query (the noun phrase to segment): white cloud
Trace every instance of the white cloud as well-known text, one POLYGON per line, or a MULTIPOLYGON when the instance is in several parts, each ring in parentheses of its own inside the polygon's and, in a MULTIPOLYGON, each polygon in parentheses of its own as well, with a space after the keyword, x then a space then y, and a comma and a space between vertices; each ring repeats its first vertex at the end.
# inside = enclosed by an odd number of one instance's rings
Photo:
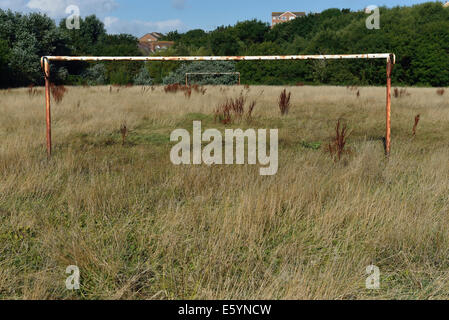
POLYGON ((129 21, 122 20, 116 17, 106 17, 104 20, 105 26, 109 34, 114 34, 125 33, 134 35, 138 37, 150 32, 160 32, 165 33, 170 31, 179 30, 184 27, 182 21, 177 19, 173 20, 158 21, 154 22, 137 20, 129 21))
MULTIPOLYGON (((105 26, 108 33, 113 34, 125 33, 137 36, 142 36, 147 33, 152 32, 160 32, 164 33, 175 30, 183 30, 185 27, 181 20, 177 19, 161 21, 147 21, 135 20, 129 21, 106 15, 119 7, 116 0, 0 0, 0 8, 5 9, 10 9, 14 11, 25 12, 38 11, 46 14, 55 19, 59 19, 69 16, 65 12, 66 8, 71 5, 75 5, 79 7, 80 11, 80 15, 84 17, 91 14, 95 14, 101 18, 104 17, 105 26)), ((180 9, 184 8, 185 0, 173 0, 172 4, 180 9)))
POLYGON ((0 0, 0 8, 5 9, 10 9, 14 11, 25 12, 37 11, 48 14, 51 18, 61 18, 67 16, 65 9, 71 5, 75 5, 79 7, 81 16, 86 16, 91 14, 95 14, 100 16, 104 16, 118 7, 116 0, 0 0))
POLYGON ((119 19, 116 17, 106 17, 104 20, 105 27, 107 28, 111 27, 115 24, 119 22, 119 19))
POLYGON ((64 15, 65 13, 65 8, 69 5, 67 4, 66 6, 66 1, 62 0, 32 0, 28 2, 26 6, 30 9, 39 11, 47 13, 49 16, 54 17, 59 17, 64 15))
POLYGON ((14 11, 22 11, 26 6, 26 0, 0 0, 0 8, 5 10, 10 9, 14 11))

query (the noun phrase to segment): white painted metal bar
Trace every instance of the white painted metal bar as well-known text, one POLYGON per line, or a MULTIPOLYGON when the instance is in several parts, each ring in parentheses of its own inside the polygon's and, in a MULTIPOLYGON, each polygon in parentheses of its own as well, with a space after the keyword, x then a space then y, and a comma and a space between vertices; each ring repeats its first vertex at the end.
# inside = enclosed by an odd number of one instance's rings
POLYGON ((325 60, 354 59, 385 59, 389 60, 393 57, 393 65, 395 62, 395 58, 394 54, 388 53, 376 53, 372 54, 351 54, 329 55, 289 55, 267 56, 189 56, 177 57, 173 56, 167 57, 160 56, 142 57, 110 57, 104 56, 94 57, 84 56, 80 57, 68 56, 50 56, 42 57, 50 61, 252 61, 263 60, 267 61, 274 60, 325 60))

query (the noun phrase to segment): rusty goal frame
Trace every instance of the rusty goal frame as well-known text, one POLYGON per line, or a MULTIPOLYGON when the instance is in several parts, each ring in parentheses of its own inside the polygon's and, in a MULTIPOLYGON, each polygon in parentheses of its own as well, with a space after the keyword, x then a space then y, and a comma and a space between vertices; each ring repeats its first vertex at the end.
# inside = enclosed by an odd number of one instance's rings
POLYGON ((289 60, 332 60, 355 59, 384 59, 386 62, 386 84, 387 88, 386 107, 386 125, 385 150, 387 157, 390 153, 391 147, 391 74, 397 57, 392 53, 378 53, 376 54, 354 54, 332 55, 301 55, 279 56, 199 56, 177 57, 172 56, 168 57, 107 57, 53 56, 43 56, 41 59, 41 64, 45 79, 46 121, 46 144, 48 157, 50 157, 52 152, 51 115, 50 80, 50 61, 63 61, 67 62, 74 61, 89 61, 93 62, 98 61, 266 61, 289 60))

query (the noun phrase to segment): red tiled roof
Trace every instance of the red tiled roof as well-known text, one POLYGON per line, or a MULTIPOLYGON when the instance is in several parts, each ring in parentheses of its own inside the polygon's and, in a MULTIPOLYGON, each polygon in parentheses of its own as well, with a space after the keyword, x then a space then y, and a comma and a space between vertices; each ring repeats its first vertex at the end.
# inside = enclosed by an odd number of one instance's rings
POLYGON ((148 33, 139 39, 142 42, 154 41, 158 41, 163 35, 163 34, 156 32, 151 32, 153 33, 148 33))
POLYGON ((272 14, 273 18, 275 16, 281 16, 281 15, 286 13, 289 12, 290 12, 297 16, 304 16, 307 14, 304 12, 296 12, 286 11, 284 12, 273 12, 272 14))

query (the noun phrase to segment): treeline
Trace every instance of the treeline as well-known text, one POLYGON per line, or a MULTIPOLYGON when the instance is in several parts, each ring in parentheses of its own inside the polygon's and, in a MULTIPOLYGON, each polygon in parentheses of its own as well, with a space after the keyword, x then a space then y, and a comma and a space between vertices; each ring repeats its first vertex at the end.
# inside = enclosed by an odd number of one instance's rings
MULTIPOLYGON (((137 45, 138 41, 135 37, 128 35, 108 35, 102 22, 93 15, 80 20, 80 30, 67 30, 64 19, 58 26, 49 16, 34 13, 23 15, 23 14, 0 10, 0 87, 10 87, 27 86, 31 84, 42 84, 44 79, 40 64, 40 57, 46 55, 127 55, 136 56, 141 55, 137 45)), ((111 63, 93 64, 77 62, 67 63, 52 63, 52 81, 56 83, 74 84, 131 83, 142 78, 145 74, 142 63, 111 63)))
MULTIPOLYGON (((167 34, 164 39, 177 42, 175 46, 157 54, 162 55, 276 55, 309 54, 376 53, 394 52, 398 58, 393 75, 393 81, 398 85, 449 86, 449 8, 444 8, 439 2, 430 2, 410 7, 380 8, 380 29, 367 30, 365 22, 369 15, 362 11, 352 12, 348 9, 331 9, 278 25, 271 29, 268 24, 255 20, 239 22, 233 26, 222 26, 208 33, 200 29, 182 33, 175 31, 167 34)), ((182 82, 186 72, 241 72, 242 83, 253 84, 293 84, 300 83, 354 85, 380 85, 385 83, 385 62, 374 60, 347 60, 343 61, 268 61, 228 63, 183 63, 171 62, 133 63, 52 63, 52 81, 68 84, 105 84, 110 83, 125 84, 129 83, 142 84, 182 82)), ((0 87, 25 86, 31 84, 41 84, 43 79, 39 61, 41 55, 95 55, 136 56, 141 55, 136 37, 128 35, 108 35, 102 22, 93 15, 82 19, 79 30, 67 30, 63 21, 58 25, 49 17, 35 13, 26 15, 0 10, 0 87)), ((220 77, 207 78, 194 76, 191 81, 220 83, 220 77)), ((234 83, 236 78, 224 75, 222 83, 234 83)))
MULTIPOLYGON (((396 84, 413 85, 449 86, 449 8, 444 8, 440 2, 430 2, 410 7, 380 8, 380 30, 370 30, 366 28, 366 19, 370 16, 363 11, 352 12, 348 9, 330 9, 318 14, 311 14, 284 24, 280 24, 271 29, 268 24, 256 20, 240 22, 233 26, 221 27, 211 32, 200 30, 193 30, 182 34, 175 32, 167 33, 166 40, 177 41, 172 53, 178 55, 279 55, 302 54, 379 53, 396 53, 398 60, 392 77, 396 84)), ((240 62, 236 64, 236 71, 242 72, 242 82, 252 84, 294 84, 299 82, 308 83, 377 85, 385 84, 385 61, 369 61, 351 60, 349 61, 324 61, 306 62, 302 61, 270 62, 240 62)))

